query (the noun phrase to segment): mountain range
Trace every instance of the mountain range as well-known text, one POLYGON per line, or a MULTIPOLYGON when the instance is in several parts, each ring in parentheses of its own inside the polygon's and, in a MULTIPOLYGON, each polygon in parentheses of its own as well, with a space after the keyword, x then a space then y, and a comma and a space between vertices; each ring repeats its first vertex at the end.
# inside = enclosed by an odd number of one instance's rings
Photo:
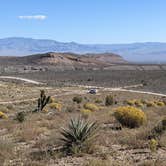
POLYGON ((84 54, 88 53, 92 54, 107 53, 112 53, 120 55, 126 60, 130 62, 143 63, 166 63, 166 43, 152 42, 142 43, 120 44, 81 44, 73 42, 67 42, 69 43, 55 41, 55 40, 36 39, 28 38, 14 37, 12 38, 8 38, 0 39, 0 56, 22 56, 36 54, 50 52, 58 52, 63 53, 67 52, 79 54, 84 54))

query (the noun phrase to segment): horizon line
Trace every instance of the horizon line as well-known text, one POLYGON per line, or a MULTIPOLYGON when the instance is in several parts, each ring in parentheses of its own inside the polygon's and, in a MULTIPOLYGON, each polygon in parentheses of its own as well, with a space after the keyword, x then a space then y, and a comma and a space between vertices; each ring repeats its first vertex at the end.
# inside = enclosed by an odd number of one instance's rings
POLYGON ((74 41, 61 41, 54 39, 48 38, 44 38, 28 37, 20 37, 14 36, 12 37, 6 37, 0 38, 0 40, 9 39, 15 39, 13 38, 21 39, 25 39, 40 40, 49 40, 62 43, 72 43, 86 45, 119 45, 124 44, 122 45, 127 44, 136 44, 151 43, 162 43, 160 44, 166 43, 166 40, 165 42, 163 41, 164 42, 160 41, 138 41, 128 42, 124 43, 126 42, 114 43, 85 43, 74 41))

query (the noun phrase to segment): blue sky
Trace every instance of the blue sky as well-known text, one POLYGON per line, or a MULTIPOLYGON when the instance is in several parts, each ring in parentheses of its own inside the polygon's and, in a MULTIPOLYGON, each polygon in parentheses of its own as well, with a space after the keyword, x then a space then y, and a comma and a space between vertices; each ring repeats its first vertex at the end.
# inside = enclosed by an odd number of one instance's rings
POLYGON ((143 42, 166 42, 166 0, 0 0, 0 38, 11 37, 29 37, 36 38, 53 39, 58 41, 69 42, 73 41, 81 43, 120 43, 143 42))

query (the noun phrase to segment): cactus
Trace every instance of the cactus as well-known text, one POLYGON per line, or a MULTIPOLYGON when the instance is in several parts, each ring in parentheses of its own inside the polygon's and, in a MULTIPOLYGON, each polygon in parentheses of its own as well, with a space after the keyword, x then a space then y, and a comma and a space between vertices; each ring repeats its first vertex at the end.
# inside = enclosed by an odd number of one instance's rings
POLYGON ((47 95, 46 97, 45 92, 44 90, 41 90, 40 97, 38 100, 38 104, 37 109, 38 112, 43 110, 46 105, 50 102, 50 98, 52 97, 48 96, 47 95))

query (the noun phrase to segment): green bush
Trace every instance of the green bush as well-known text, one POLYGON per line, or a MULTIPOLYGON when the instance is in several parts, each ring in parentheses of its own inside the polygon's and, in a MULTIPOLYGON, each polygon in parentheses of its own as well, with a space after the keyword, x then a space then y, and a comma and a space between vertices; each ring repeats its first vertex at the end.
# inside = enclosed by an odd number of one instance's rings
POLYGON ((82 97, 80 96, 76 96, 74 97, 73 98, 73 102, 77 102, 75 103, 80 104, 82 101, 82 97))
POLYGON ((115 104, 114 97, 112 95, 108 95, 107 97, 106 95, 105 101, 105 105, 108 106, 115 104))
POLYGON ((156 126, 152 129, 151 134, 150 138, 151 137, 154 138, 161 136, 166 130, 166 117, 163 118, 163 119, 158 122, 156 126))
POLYGON ((25 120, 25 113, 24 112, 20 112, 16 114, 16 120, 21 123, 25 120))
POLYGON ((122 106, 124 107, 119 107, 115 109, 114 115, 117 120, 123 125, 130 128, 133 128, 141 126, 145 121, 146 123, 146 119, 147 119, 145 114, 142 110, 135 107, 129 106, 122 106))

